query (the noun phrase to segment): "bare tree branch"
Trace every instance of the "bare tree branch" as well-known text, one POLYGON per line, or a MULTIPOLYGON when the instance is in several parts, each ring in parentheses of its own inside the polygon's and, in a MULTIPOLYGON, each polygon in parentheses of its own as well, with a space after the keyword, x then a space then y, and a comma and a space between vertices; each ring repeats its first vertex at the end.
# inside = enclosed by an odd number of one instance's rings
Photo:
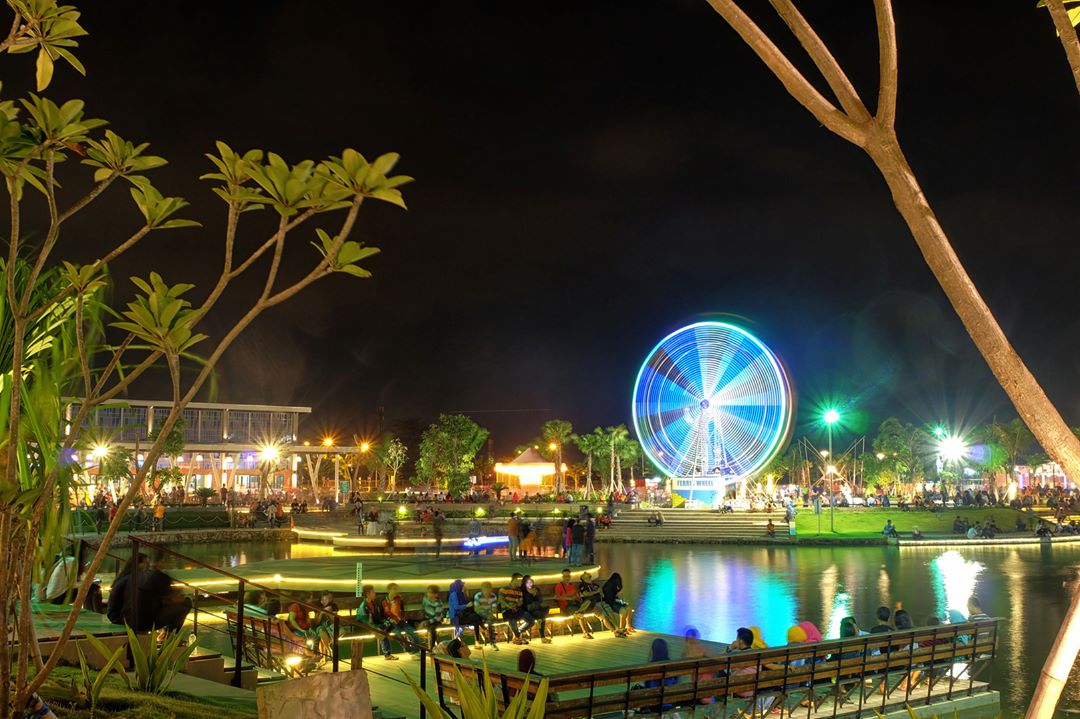
POLYGON ((1064 50, 1079 93, 1080 91, 1080 41, 1064 6, 1063 0, 1047 0, 1046 4, 1052 18, 1059 37, 1060 42, 1064 50))
POLYGON ((833 105, 810 84, 768 37, 732 0, 708 0, 709 4, 727 21, 781 82, 791 95, 827 128, 852 143, 861 146, 865 143, 866 131, 833 105))
POLYGON ((895 22, 891 0, 874 0, 879 44, 879 89, 876 119, 886 128, 893 128, 895 124, 898 84, 898 57, 895 22))
POLYGON ((825 44, 795 6, 793 0, 770 0, 774 8, 791 30, 823 76, 848 116, 859 123, 869 120, 871 116, 850 80, 825 44))
POLYGON ((84 196, 65 211, 60 214, 58 220, 61 224, 83 209, 99 196, 107 188, 108 188, 119 175, 113 174, 107 178, 98 183, 84 196))

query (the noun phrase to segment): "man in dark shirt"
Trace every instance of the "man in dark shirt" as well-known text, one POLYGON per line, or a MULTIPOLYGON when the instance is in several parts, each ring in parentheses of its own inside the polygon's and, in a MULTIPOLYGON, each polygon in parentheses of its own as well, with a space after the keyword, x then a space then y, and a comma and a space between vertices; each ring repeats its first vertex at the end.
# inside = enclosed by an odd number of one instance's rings
POLYGON ((112 583, 106 610, 106 614, 110 622, 117 625, 134 624, 133 610, 135 602, 135 591, 136 587, 134 576, 137 572, 140 581, 149 567, 146 556, 140 552, 125 565, 121 572, 112 583))
POLYGON ((174 632, 180 631, 192 605, 190 598, 184 596, 181 590, 172 588, 173 580, 164 570, 165 558, 162 554, 154 557, 149 571, 140 577, 138 589, 138 602, 134 629, 138 631, 147 631, 154 628, 174 632))
POLYGON ((891 617, 891 610, 887 607, 881 605, 876 611, 877 624, 869 630, 872 633, 881 633, 893 631, 893 627, 889 624, 891 617))

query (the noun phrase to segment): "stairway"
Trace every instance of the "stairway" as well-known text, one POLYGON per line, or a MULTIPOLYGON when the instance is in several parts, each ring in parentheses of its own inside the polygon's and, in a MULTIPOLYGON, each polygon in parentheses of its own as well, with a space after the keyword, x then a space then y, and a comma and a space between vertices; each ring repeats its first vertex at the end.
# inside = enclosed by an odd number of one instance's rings
POLYGON ((783 512, 738 512, 723 514, 709 510, 662 509, 665 522, 662 526, 656 527, 648 522, 654 511, 625 509, 618 512, 610 528, 597 532, 597 542, 727 543, 786 543, 791 541, 783 512), (776 537, 772 540, 766 536, 766 525, 771 518, 776 528, 776 537))

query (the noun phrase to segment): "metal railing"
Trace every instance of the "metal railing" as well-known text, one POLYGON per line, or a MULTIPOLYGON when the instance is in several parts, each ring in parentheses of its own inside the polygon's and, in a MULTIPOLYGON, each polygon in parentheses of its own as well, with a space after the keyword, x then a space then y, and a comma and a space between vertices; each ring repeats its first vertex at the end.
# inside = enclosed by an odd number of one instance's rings
MULTIPOLYGON (((131 535, 131 556, 141 553, 172 557, 194 566, 209 570, 223 578, 237 582, 235 596, 174 578, 173 583, 193 592, 190 616, 192 631, 197 637, 201 631, 213 631, 226 635, 234 649, 233 686, 241 687, 245 668, 245 657, 255 653, 245 652, 245 644, 250 641, 279 639, 282 647, 291 646, 307 655, 318 664, 329 664, 331 673, 341 670, 341 641, 355 642, 349 663, 351 669, 361 669, 363 653, 362 639, 370 636, 378 642, 395 640, 406 650, 419 653, 419 687, 426 692, 426 668, 429 648, 383 628, 371 626, 348 615, 334 614, 329 629, 329 651, 325 652, 319 641, 297 635, 285 636, 247 637, 251 630, 245 618, 245 595, 252 590, 259 590, 267 596, 282 599, 282 607, 297 605, 305 612, 318 616, 325 615, 323 608, 306 602, 285 591, 256 582, 145 539, 131 535), (230 612, 236 619, 231 621, 230 612)), ((274 616, 266 616, 266 625, 280 632, 288 631, 283 621, 274 616)), ((304 667, 292 672, 285 664, 263 668, 282 670, 285 677, 302 675, 304 667)), ((138 591, 133 591, 131 614, 138 617, 138 591)), ((378 672, 372 672, 387 679, 408 686, 402 678, 378 672)), ((136 562, 132 581, 138 587, 140 571, 136 562)), ((121 563, 128 559, 108 551, 107 556, 121 563)), ((421 719, 427 714, 423 703, 419 702, 421 719)))
MULTIPOLYGON (((795 644, 772 649, 748 650, 718 656, 549 675, 545 716, 552 719, 635 711, 720 704, 721 716, 763 717, 777 710, 792 717, 805 707, 808 718, 829 713, 826 704, 831 700, 833 718, 843 706, 852 705, 856 717, 885 710, 890 703, 904 705, 923 702, 927 704, 987 690, 996 650, 997 618, 808 644, 795 644), (987 671, 986 683, 976 681, 987 671)), ((448 711, 455 712, 458 695, 455 668, 465 681, 483 682, 484 669, 471 662, 436 656, 434 660, 439 703, 448 711)), ((523 689, 534 700, 537 683, 519 672, 489 670, 486 675, 493 683, 501 710, 523 689)))

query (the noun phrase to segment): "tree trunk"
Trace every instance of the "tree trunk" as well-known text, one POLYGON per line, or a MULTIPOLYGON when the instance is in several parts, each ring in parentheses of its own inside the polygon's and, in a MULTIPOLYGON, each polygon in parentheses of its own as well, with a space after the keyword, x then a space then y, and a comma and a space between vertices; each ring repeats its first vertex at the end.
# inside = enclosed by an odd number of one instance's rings
POLYGON ((1064 469, 1067 476, 1080 478, 1080 442, 1067 425, 1010 343, 962 265, 927 201, 893 133, 875 124, 865 148, 886 180, 897 208, 907 223, 924 257, 980 352, 1024 421, 1041 445, 1064 469))

